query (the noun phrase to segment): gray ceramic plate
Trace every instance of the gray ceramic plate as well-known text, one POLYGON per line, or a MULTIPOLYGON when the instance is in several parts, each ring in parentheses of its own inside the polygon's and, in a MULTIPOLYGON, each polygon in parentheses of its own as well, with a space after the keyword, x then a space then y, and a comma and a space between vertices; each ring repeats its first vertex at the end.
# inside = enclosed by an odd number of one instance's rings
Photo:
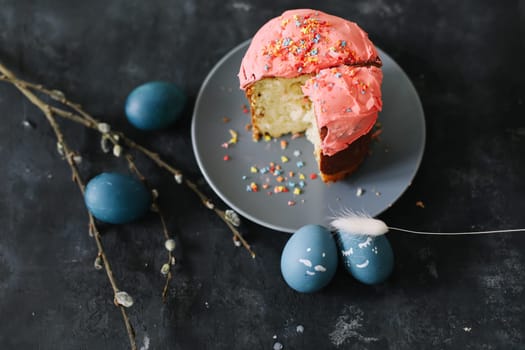
POLYGON ((216 64, 203 83, 196 101, 192 124, 192 134, 193 148, 200 168, 209 184, 221 199, 243 216, 259 224, 278 231, 293 232, 307 224, 327 225, 333 216, 348 209, 369 214, 374 217, 391 206, 409 186, 417 171, 423 155, 425 140, 425 122, 423 109, 416 90, 407 76, 391 57, 379 49, 383 65, 383 109, 379 117, 382 127, 382 134, 372 147, 372 153, 365 161, 358 171, 345 180, 325 185, 320 178, 311 179, 310 175, 319 172, 313 154, 313 146, 304 138, 285 138, 289 143, 283 151, 280 140, 254 142, 245 127, 251 121, 244 107, 249 104, 239 86, 237 76, 241 60, 250 42, 245 42, 235 48, 216 64), (282 166, 284 182, 277 182, 278 176, 264 170, 271 166, 271 161, 282 166), (224 147, 232 138, 230 130, 237 132, 237 143, 224 147), (276 186, 288 186, 289 192, 275 192, 276 186), (247 190, 253 182, 257 186, 258 192, 247 190), (305 176, 303 187, 299 186, 301 173, 305 176), (294 188, 299 188, 302 194, 294 194, 294 188), (358 197, 357 192, 362 190, 362 194, 358 197))

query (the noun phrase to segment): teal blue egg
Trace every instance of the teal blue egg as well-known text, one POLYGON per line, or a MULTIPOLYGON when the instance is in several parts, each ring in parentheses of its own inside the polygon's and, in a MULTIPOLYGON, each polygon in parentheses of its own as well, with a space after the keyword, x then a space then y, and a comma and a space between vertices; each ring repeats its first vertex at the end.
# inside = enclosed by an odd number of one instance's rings
POLYGON ((179 119, 185 104, 186 98, 185 93, 176 85, 172 83, 160 81, 155 81, 146 83, 135 88, 128 96, 125 105, 125 113, 129 122, 137 128, 143 130, 156 130, 165 128, 171 125, 179 119))
POLYGON ((394 255, 390 243, 385 235, 374 237, 363 235, 359 235, 342 232, 336 232, 336 239, 341 256, 346 270, 359 281, 366 284, 377 284, 383 282, 389 277, 392 272, 394 264, 394 255))
POLYGON ((281 272, 284 279, 289 286, 298 292, 307 293, 315 292, 326 286, 332 279, 336 272, 338 261, 337 247, 334 239, 331 233, 325 227, 318 225, 306 225, 301 228, 292 235, 284 247, 281 257, 281 272))
POLYGON ((91 214, 97 219, 103 222, 115 224, 127 223, 136 220, 146 214, 150 208, 152 201, 150 192, 142 182, 132 176, 115 173, 102 173, 91 179, 86 186, 84 197, 86 206, 91 214))

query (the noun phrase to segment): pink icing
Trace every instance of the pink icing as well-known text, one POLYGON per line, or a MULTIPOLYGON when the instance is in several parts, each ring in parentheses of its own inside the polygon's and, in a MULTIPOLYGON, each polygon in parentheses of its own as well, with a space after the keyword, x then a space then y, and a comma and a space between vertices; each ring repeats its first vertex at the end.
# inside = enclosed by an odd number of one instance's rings
POLYGON ((255 35, 242 61, 239 74, 240 87, 244 90, 256 81, 268 77, 292 78, 304 74, 316 74, 304 84, 303 92, 313 103, 319 129, 326 127, 327 133, 321 144, 323 154, 330 156, 344 149, 361 136, 369 132, 375 123, 382 105, 380 88, 382 80, 382 70, 370 64, 381 65, 376 49, 364 31, 356 24, 347 20, 315 10, 300 9, 287 11, 266 23, 255 35))
POLYGON ((330 156, 344 149, 353 142, 370 131, 376 122, 378 113, 382 106, 381 92, 382 70, 374 66, 362 67, 353 67, 343 65, 335 68, 321 70, 317 75, 307 81, 302 88, 304 94, 309 97, 313 104, 319 130, 324 127, 328 129, 326 136, 321 142, 321 147, 323 154, 330 156))
POLYGON ((240 86, 243 90, 252 83, 265 77, 295 77, 302 74, 317 73, 319 70, 344 64, 359 64, 378 60, 378 55, 376 49, 364 31, 356 24, 347 20, 315 10, 304 9, 286 11, 280 16, 272 19, 260 28, 253 38, 251 43, 242 61, 239 74, 240 86))

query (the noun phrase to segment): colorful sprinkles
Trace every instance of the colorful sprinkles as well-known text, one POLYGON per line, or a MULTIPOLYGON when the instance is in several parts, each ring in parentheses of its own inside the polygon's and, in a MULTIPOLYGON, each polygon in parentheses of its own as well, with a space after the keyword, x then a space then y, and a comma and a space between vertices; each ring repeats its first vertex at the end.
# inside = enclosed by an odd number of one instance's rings
MULTIPOLYGON (((300 157, 302 153, 300 150, 294 150, 290 152, 286 152, 290 144, 290 140, 279 140, 268 137, 265 139, 272 145, 266 148, 275 150, 275 146, 284 153, 277 156, 277 160, 269 162, 265 164, 253 164, 247 168, 247 174, 242 175, 242 180, 250 182, 244 184, 246 192, 256 193, 261 192, 271 196, 277 195, 279 197, 283 194, 289 194, 284 196, 285 202, 288 206, 294 206, 299 203, 305 203, 305 199, 297 199, 305 193, 307 185, 307 180, 314 180, 318 178, 318 174, 314 172, 306 175, 299 170, 305 167, 305 162, 300 157), (290 158, 293 154, 296 160, 290 163, 290 158)), ((230 146, 237 143, 239 135, 231 129, 229 131, 231 138, 225 145, 230 146)))
POLYGON ((327 50, 321 51, 322 46, 319 44, 324 42, 332 29, 330 23, 320 19, 317 12, 313 12, 302 16, 296 14, 291 18, 282 18, 281 23, 281 28, 284 32, 289 25, 294 32, 298 28, 301 34, 296 38, 285 37, 273 40, 263 47, 261 52, 262 56, 266 57, 268 63, 264 66, 266 71, 270 70, 272 61, 277 58, 281 60, 290 60, 294 62, 296 70, 300 73, 306 68, 310 72, 315 69, 315 65, 319 61, 319 57, 324 57, 324 55, 337 54, 343 62, 356 62, 356 54, 347 43, 345 40, 340 40, 327 50))
MULTIPOLYGON (((247 174, 242 174, 241 179, 244 184, 246 192, 255 193, 261 192, 269 196, 276 195, 283 198, 288 206, 292 207, 299 203, 304 203, 305 199, 295 200, 304 194, 306 183, 304 174, 299 172, 297 168, 304 167, 304 162, 299 159, 302 153, 298 150, 295 150, 289 154, 283 154, 277 157, 279 161, 274 161, 264 165, 256 164, 249 166, 247 174), (297 159, 297 163, 289 161, 291 154, 297 159), (295 163, 296 168, 293 167, 295 163)), ((239 134, 236 130, 229 128, 228 133, 229 139, 221 144, 220 147, 226 150, 238 144, 239 140, 239 134)), ((285 140, 277 140, 267 135, 264 140, 268 142, 273 141, 271 145, 275 144, 283 153, 288 149, 289 141, 285 140)), ((225 163, 232 160, 231 154, 223 154, 222 158, 225 163)), ((221 122, 227 124, 231 122, 230 117, 220 117, 221 122)), ((242 105, 243 112, 249 112, 247 105, 242 105)), ((245 131, 250 133, 250 128, 246 128, 245 131)), ((293 141, 296 137, 291 138, 293 141)))
MULTIPOLYGON (((267 149, 278 149, 284 153, 277 156, 278 161, 272 161, 265 164, 253 164, 246 169, 247 173, 241 176, 246 192, 255 193, 261 192, 262 194, 284 199, 284 203, 289 207, 293 207, 305 203, 304 194, 306 193, 309 181, 314 181, 319 178, 319 174, 315 172, 305 172, 305 162, 301 158, 302 152, 297 149, 292 151, 288 150, 289 146, 292 141, 272 139, 270 136, 267 141, 272 141, 267 149), (292 155, 296 160, 290 161, 292 155)), ((221 147, 228 149, 239 142, 239 135, 234 129, 228 129, 230 139, 222 144, 221 147)), ((358 187, 355 192, 356 197, 361 197, 366 193, 365 189, 358 187)), ((378 137, 382 129, 379 122, 375 127, 376 138, 378 137)), ((231 156, 227 154, 223 156, 223 161, 231 161, 231 156)), ((372 192, 377 197, 382 196, 380 192, 374 189, 372 192)), ((424 204, 419 200, 415 205, 424 209, 424 204)))
MULTIPOLYGON (((288 193, 288 196, 285 196, 287 205, 291 207, 299 203, 304 203, 305 199, 297 200, 294 199, 304 194, 307 186, 306 179, 314 180, 318 178, 318 174, 312 173, 307 176, 300 172, 295 172, 299 169, 295 163, 297 169, 283 168, 284 164, 288 163, 288 156, 282 155, 280 158, 282 165, 275 162, 270 162, 263 166, 258 164, 250 166, 248 170, 252 174, 258 174, 258 181, 264 184, 261 186, 255 185, 255 181, 246 186, 246 192, 259 192, 259 186, 263 189, 268 196, 279 195, 288 193), (289 195, 293 196, 293 199, 290 199, 289 195)), ((304 161, 299 161, 300 167, 304 167, 304 161)), ((248 179, 248 176, 244 175, 243 179, 248 179)), ((286 166, 293 167, 293 163, 286 166)))
MULTIPOLYGON (((232 145, 236 144, 238 141, 238 134, 235 130, 231 129, 229 129, 230 138, 227 142, 223 142, 221 145, 221 147, 227 149, 232 145)), ((232 158, 228 155, 224 155, 223 158, 224 161, 228 161, 232 158)), ((223 122, 224 120, 224 118, 228 118, 227 117, 223 117, 223 122)))

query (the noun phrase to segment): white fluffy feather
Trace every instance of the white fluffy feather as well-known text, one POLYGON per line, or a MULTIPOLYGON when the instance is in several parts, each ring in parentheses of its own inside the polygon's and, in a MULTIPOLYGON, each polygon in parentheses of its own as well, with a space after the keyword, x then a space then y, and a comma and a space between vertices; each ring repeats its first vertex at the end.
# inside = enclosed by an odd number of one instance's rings
POLYGON ((349 211, 344 211, 341 216, 334 218, 331 222, 331 226, 338 231, 353 234, 372 236, 379 236, 388 232, 388 226, 382 221, 363 214, 359 214, 349 211))

